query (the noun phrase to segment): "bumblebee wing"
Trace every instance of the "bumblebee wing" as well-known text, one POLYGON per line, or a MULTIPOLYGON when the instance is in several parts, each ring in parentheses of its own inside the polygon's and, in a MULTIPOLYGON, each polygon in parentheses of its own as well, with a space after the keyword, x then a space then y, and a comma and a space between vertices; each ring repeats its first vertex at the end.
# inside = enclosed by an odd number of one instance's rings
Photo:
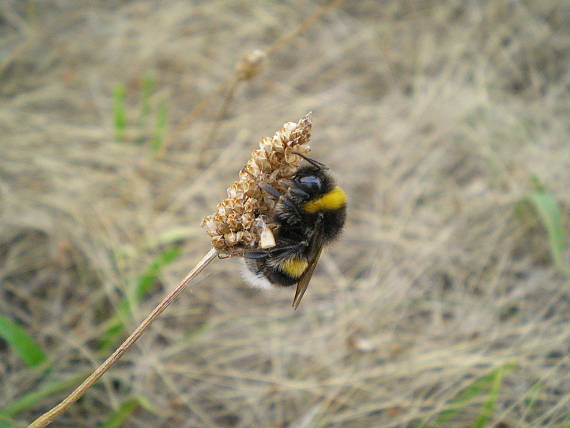
POLYGON ((316 223, 313 235, 311 239, 310 247, 311 251, 309 255, 308 265, 304 272, 301 276, 297 284, 295 295, 292 305, 294 309, 297 309, 304 295, 322 252, 323 244, 322 236, 323 230, 322 218, 320 215, 316 223))
POLYGON ((297 284, 295 296, 292 305, 294 309, 297 309, 306 290, 318 262, 318 260, 322 251, 322 243, 319 247, 317 252, 313 258, 309 263, 307 268, 301 277, 297 284))

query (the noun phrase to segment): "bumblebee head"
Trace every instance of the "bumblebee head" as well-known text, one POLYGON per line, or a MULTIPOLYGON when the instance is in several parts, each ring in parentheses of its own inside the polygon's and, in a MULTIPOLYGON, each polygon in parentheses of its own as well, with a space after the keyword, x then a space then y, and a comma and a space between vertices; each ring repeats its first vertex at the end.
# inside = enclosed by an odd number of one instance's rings
POLYGON ((299 168, 293 179, 294 186, 290 191, 297 201, 301 203, 304 211, 310 214, 314 214, 320 211, 334 211, 345 207, 346 203, 346 197, 344 191, 340 188, 335 186, 333 178, 326 172, 329 169, 323 164, 300 154, 310 165, 299 168))
POLYGON ((303 192, 297 192, 305 201, 310 200, 323 194, 331 190, 333 186, 332 179, 319 168, 312 166, 300 167, 293 179, 295 187, 303 192))

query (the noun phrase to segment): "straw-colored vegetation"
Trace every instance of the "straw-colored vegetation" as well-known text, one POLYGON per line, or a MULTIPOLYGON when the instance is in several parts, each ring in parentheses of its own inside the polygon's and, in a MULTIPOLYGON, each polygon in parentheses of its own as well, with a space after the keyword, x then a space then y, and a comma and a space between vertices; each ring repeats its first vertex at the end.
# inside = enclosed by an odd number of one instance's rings
POLYGON ((210 241, 199 222, 213 210, 261 137, 270 135, 283 124, 313 111, 312 156, 327 164, 349 196, 349 217, 343 239, 325 252, 299 311, 291 310, 292 289, 265 294, 248 289, 240 279, 238 259, 216 261, 152 326, 133 349, 53 426, 79 427, 298 427, 437 427, 566 428, 570 423, 570 284, 566 228, 570 221, 569 67, 570 13, 565 0, 429 1, 342 1, 296 34, 293 30, 325 4, 318 1, 265 2, 116 0, 103 2, 4 0, 0 10, 0 427, 21 427, 52 406, 93 369, 210 248, 210 241), (263 53, 249 73, 240 59, 258 49, 263 53))

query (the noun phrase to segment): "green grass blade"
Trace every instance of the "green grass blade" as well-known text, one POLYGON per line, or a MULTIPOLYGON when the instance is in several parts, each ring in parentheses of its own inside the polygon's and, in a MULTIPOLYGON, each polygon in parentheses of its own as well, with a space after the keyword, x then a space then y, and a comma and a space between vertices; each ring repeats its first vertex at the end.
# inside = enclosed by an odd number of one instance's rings
POLYGON ((18 428, 23 425, 17 423, 9 418, 0 414, 0 428, 18 428))
POLYGON ((151 76, 145 76, 142 83, 141 109, 140 114, 139 126, 143 129, 146 125, 146 122, 150 113, 150 99, 154 90, 154 78, 151 76))
POLYGON ((140 277, 138 278, 134 297, 136 302, 140 302, 154 284, 163 268, 172 262, 182 254, 182 249, 179 247, 174 247, 158 255, 154 261, 140 277))
POLYGON ((154 153, 158 152, 161 149, 166 132, 168 121, 168 109, 166 103, 162 102, 159 106, 157 114, 156 124, 154 137, 151 143, 151 151, 154 153))
POLYGON ((473 426, 473 428, 484 428, 488 421, 491 417, 493 413, 496 403, 498 399, 502 383, 502 380, 505 369, 504 367, 500 367, 496 372, 493 379, 491 390, 479 417, 473 426))
POLYGON ((446 410, 440 413, 436 419, 431 425, 430 423, 421 425, 419 426, 445 427, 450 426, 446 423, 449 419, 469 406, 470 402, 483 393, 492 389, 495 384, 497 376, 500 374, 501 378, 507 373, 515 369, 517 365, 514 363, 508 363, 493 370, 489 373, 481 377, 455 397, 450 404, 450 407, 446 410))
POLYGON ((104 423, 99 428, 116 428, 121 426, 125 421, 134 411, 138 406, 152 413, 157 414, 157 412, 144 397, 136 396, 124 400, 120 405, 118 409, 114 411, 104 423))
POLYGON ((120 405, 119 408, 112 413, 109 417, 99 428, 117 428, 121 426, 125 421, 134 411, 137 407, 141 406, 142 399, 138 397, 135 397, 124 400, 120 405))
POLYGON ((77 385, 87 377, 89 373, 82 373, 72 377, 48 384, 42 388, 24 395, 20 398, 0 410, 0 415, 8 418, 13 417, 22 412, 31 408, 46 398, 53 398, 54 395, 67 390, 77 385))
POLYGON ((113 113, 115 133, 115 137, 118 142, 125 142, 125 130, 127 125, 126 110, 125 106, 126 90, 125 86, 122 84, 118 84, 115 88, 113 95, 113 113))
POLYGON ((545 385, 541 382, 537 382, 528 391, 524 400, 525 405, 526 409, 526 413, 531 416, 535 410, 535 406, 541 394, 545 388, 545 385))
POLYGON ((526 199, 533 206, 546 229, 551 253, 553 259, 556 266, 566 274, 570 274, 570 265, 565 260, 565 256, 567 247, 566 240, 566 232, 561 213, 557 202, 550 192, 547 191, 536 176, 532 178, 535 189, 526 199))
POLYGON ((159 235, 150 239, 144 243, 144 248, 151 249, 162 246, 175 244, 177 241, 181 241, 190 237, 197 235, 197 232, 202 233, 202 231, 195 228, 189 227, 174 227, 170 229, 167 229, 159 235))
POLYGON ((125 320, 130 316, 132 305, 140 302, 156 282, 160 273, 165 266, 175 260, 182 252, 181 247, 175 247, 158 255, 144 273, 138 277, 133 290, 131 290, 130 297, 123 300, 116 312, 111 318, 108 326, 99 345, 99 349, 105 351, 114 345, 119 338, 123 335, 125 326, 125 320))
POLYGON ((34 367, 39 365, 47 360, 47 356, 41 348, 20 326, 1 315, 0 316, 0 335, 29 367, 34 367))

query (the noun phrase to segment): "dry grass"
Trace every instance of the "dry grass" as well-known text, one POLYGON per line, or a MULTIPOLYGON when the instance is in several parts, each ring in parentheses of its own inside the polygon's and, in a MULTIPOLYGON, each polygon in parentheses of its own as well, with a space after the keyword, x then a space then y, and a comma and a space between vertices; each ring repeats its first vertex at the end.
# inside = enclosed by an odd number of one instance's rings
MULTIPOLYGON (((209 239, 199 226, 202 217, 211 212, 261 136, 270 135, 282 124, 313 110, 313 155, 329 165, 351 198, 345 237, 325 254, 299 312, 291 311, 292 290, 260 295, 246 288, 238 275, 238 260, 217 261, 163 316, 114 370, 54 425, 93 428, 130 396, 144 396, 158 413, 139 409, 125 422, 128 427, 473 427, 491 398, 489 387, 460 400, 480 378, 506 366, 488 427, 566 427, 570 405, 570 282, 551 262, 545 231, 533 215, 517 216, 517 204, 528 191, 531 174, 537 174, 560 203, 568 225, 570 201, 568 27, 570 17, 564 1, 348 1, 267 57, 262 74, 227 91, 238 59, 257 48, 265 48, 317 10, 321 2, 259 2, 117 1, 96 2, 7 0, 0 7, 0 150, 0 313, 24 326, 54 361, 49 371, 30 370, 0 341, 0 404, 8 405, 28 392, 93 367, 106 355, 97 348, 107 320, 121 304, 125 294, 158 253, 178 243, 185 253, 161 270, 160 284, 137 306, 127 324, 130 330, 208 249, 209 239), (167 105, 170 132, 181 122, 190 124, 157 156, 150 151, 160 104, 167 105), (126 142, 117 142, 113 116, 113 90, 125 83, 126 142), (140 86, 149 74, 155 80, 146 120, 140 86), (456 406, 460 411, 439 419, 441 412, 456 406)), ((62 397, 54 394, 12 417, 17 422, 29 421, 62 397)))

